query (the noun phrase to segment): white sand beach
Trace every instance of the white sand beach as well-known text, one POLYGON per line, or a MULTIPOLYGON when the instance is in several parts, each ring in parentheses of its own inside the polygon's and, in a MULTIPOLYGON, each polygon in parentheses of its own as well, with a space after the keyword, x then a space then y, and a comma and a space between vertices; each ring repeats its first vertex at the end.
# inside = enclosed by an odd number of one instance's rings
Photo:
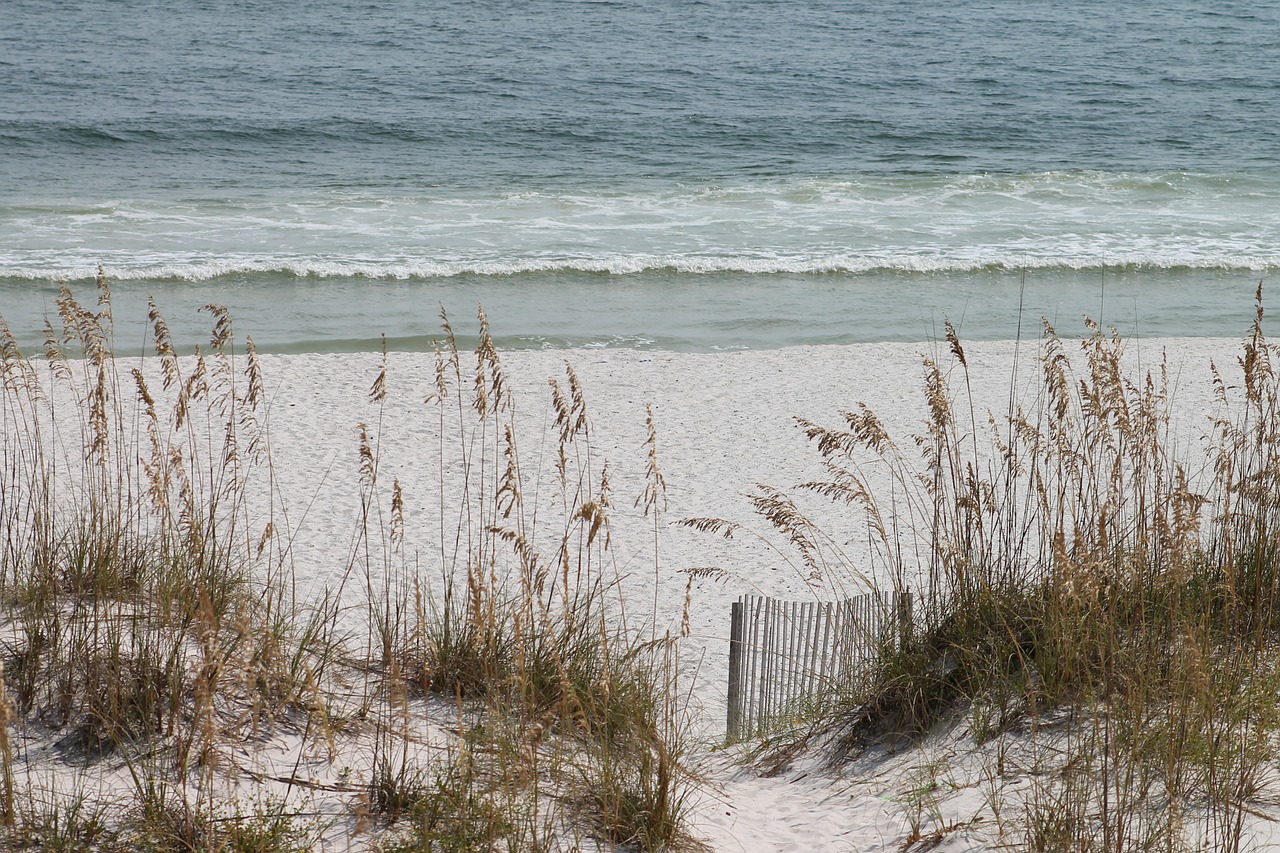
MULTIPOLYGON (((634 624, 680 633, 687 599, 690 711, 697 742, 693 763, 705 777, 689 828, 713 850, 753 853, 787 850, 899 850, 927 841, 944 850, 984 849, 1006 843, 1029 778, 1015 771, 993 776, 991 747, 977 747, 961 722, 914 748, 895 753, 877 749, 837 772, 806 756, 782 774, 764 778, 744 764, 747 745, 723 748, 730 602, 747 592, 794 600, 828 600, 887 583, 866 560, 865 526, 855 512, 818 499, 797 499, 855 563, 818 580, 796 568, 796 561, 746 535, 730 541, 673 524, 681 518, 718 516, 764 532, 745 495, 758 483, 787 489, 824 473, 795 418, 836 425, 844 412, 866 403, 909 455, 923 416, 922 358, 937 357, 963 404, 967 382, 949 354, 917 342, 696 354, 614 349, 507 351, 500 356, 516 407, 522 470, 526 491, 553 474, 549 379, 562 379, 568 362, 582 384, 592 424, 591 454, 608 462, 613 490, 612 533, 620 579, 617 592, 634 624), (656 523, 635 505, 645 486, 646 405, 652 409, 669 504, 656 523), (710 565, 724 571, 690 581, 686 570, 710 565)), ((288 538, 301 599, 337 587, 350 558, 359 502, 358 424, 368 425, 378 452, 380 482, 398 481, 404 493, 407 560, 428 587, 438 578, 440 483, 456 480, 457 472, 440 469, 440 422, 423 404, 432 387, 436 364, 431 353, 389 353, 385 400, 376 405, 368 394, 382 360, 379 355, 263 355, 274 478, 288 509, 288 538)), ((1132 339, 1125 354, 1137 380, 1146 370, 1168 370, 1175 432, 1191 460, 1209 424, 1212 362, 1230 382, 1241 343, 1234 339, 1132 339)), ((1037 343, 998 341, 966 344, 975 423, 985 429, 988 411, 998 419, 1008 410, 1011 388, 1021 405, 1034 411, 1040 372, 1037 343)), ((243 763, 285 795, 297 789, 269 781, 283 767, 301 767, 302 744, 280 742, 245 754, 243 763)), ((326 759, 307 758, 315 779, 333 778, 340 764, 358 764, 358 741, 326 759)), ((328 801, 314 808, 334 812, 348 787, 320 783, 305 796, 328 801)), ((344 850, 365 843, 344 832, 320 846, 344 850)), ((34 759, 28 773, 48 773, 52 751, 34 759)), ((1260 817, 1253 838, 1264 846, 1272 825, 1260 817)), ((1015 755, 1022 744, 1016 740, 1002 748, 1015 755)))

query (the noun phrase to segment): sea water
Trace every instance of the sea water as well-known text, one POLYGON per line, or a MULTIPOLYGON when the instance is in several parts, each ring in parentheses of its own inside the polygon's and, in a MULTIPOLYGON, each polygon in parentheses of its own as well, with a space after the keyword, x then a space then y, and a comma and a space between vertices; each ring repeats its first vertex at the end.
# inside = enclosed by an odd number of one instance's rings
POLYGON ((0 11, 0 310, 25 347, 38 346, 63 284, 87 298, 99 264, 114 283, 118 345, 144 347, 146 300, 152 296, 184 339, 199 341, 203 303, 225 303, 262 350, 333 351, 432 345, 444 307, 463 330, 482 303, 503 346, 630 346, 699 350, 934 338, 948 319, 969 339, 1037 335, 1042 316, 1071 333, 1090 315, 1131 335, 1237 335, 1250 323, 1254 291, 1280 271, 1280 2, 835 2, 831 0, 580 0, 311 2, 86 0, 74 4, 10 1, 0 11))

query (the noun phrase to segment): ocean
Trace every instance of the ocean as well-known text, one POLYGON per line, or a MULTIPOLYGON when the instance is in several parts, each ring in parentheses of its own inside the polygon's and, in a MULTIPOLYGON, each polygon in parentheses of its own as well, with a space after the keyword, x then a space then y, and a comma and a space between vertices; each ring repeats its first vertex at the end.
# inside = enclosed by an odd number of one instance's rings
POLYGON ((946 319, 972 340, 1037 336, 1041 316, 1073 334, 1087 314, 1130 335, 1237 336, 1250 324, 1254 290, 1280 272, 1280 2, 1251 2, 839 2, 832 0, 584 0, 311 2, 286 6, 257 0, 6 1, 0 25, 0 311, 24 347, 38 348, 61 285, 88 297, 99 264, 114 284, 118 348, 144 349, 146 299, 153 296, 181 339, 198 343, 208 322, 199 305, 225 303, 263 351, 369 351, 385 333, 392 348, 430 349, 444 308, 459 329, 470 329, 482 303, 502 347, 615 346, 697 351, 937 338, 946 319))

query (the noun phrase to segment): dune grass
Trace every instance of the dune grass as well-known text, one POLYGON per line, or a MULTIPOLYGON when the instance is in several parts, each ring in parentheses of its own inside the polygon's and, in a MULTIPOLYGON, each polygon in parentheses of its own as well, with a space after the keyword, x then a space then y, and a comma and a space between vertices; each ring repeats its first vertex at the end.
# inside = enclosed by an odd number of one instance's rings
POLYGON ((889 643, 866 683, 837 686, 817 704, 821 713, 764 752, 766 765, 778 770, 806 747, 819 747, 832 765, 843 765, 875 744, 920 738, 949 722, 966 719, 976 740, 997 743, 1008 734, 1039 746, 1020 769, 1036 781, 1002 834, 1006 842, 1031 850, 1237 849, 1247 845, 1245 823, 1274 766, 1280 708, 1280 397, 1275 346, 1263 336, 1261 288, 1255 321, 1235 369, 1213 372, 1215 411, 1205 417, 1203 447, 1173 430, 1167 364, 1137 375, 1126 367, 1124 340, 1095 326, 1076 355, 1046 321, 1040 347, 1038 391, 998 415, 975 410, 965 349, 948 323, 945 356, 924 359, 925 423, 909 443, 898 443, 867 407, 848 413, 838 429, 803 422, 831 477, 801 486, 866 514, 878 571, 919 592, 911 631, 889 643), (874 471, 892 483, 891 495, 876 491, 874 471))
MULTIPOLYGON (((379 497, 377 436, 370 432, 363 441, 366 518, 388 517, 387 534, 372 551, 386 584, 368 583, 375 609, 377 668, 399 680, 404 697, 417 693, 443 698, 457 708, 471 732, 433 777, 406 768, 404 756, 388 760, 376 798, 388 813, 408 815, 412 828, 408 850, 450 830, 459 849, 490 845, 500 834, 520 849, 544 849, 568 821, 590 836, 645 850, 696 846, 683 822, 692 782, 684 765, 683 709, 678 704, 678 638, 633 628, 617 591, 609 518, 613 503, 607 464, 594 458, 584 393, 571 367, 550 383, 554 466, 543 502, 557 506, 553 522, 539 521, 526 491, 533 482, 523 468, 509 387, 482 313, 474 371, 465 371, 447 319, 428 403, 439 423, 441 484, 446 470, 459 473, 437 502, 448 537, 440 543, 441 596, 424 596, 424 579, 408 567, 403 548, 403 494, 397 481, 379 497), (539 796, 549 791, 562 801, 547 814, 539 796)), ((371 389, 371 402, 381 403, 389 379, 386 359, 371 389)), ((649 514, 658 512, 656 490, 639 508, 649 514)))
MULTIPOLYGON (((586 403, 571 368, 550 390, 558 459, 552 472, 523 470, 509 390, 483 317, 474 367, 465 366, 447 321, 432 394, 422 412, 438 429, 440 540, 434 554, 406 548, 405 491, 382 476, 380 413, 395 373, 386 354, 370 389, 370 423, 359 425, 360 518, 353 519, 354 547, 336 581, 307 601, 297 595, 289 509, 272 466, 266 381, 251 339, 238 352, 228 312, 210 305, 211 342, 192 357, 179 358, 162 313, 150 306, 151 355, 132 366, 115 353, 109 282, 99 274, 96 305, 86 307, 65 289, 42 357, 25 356, 0 320, 4 441, 0 456, 0 760, 0 834, 12 848, 286 851, 337 835, 374 850, 556 849, 590 837, 642 850, 696 848, 684 821, 692 781, 684 763, 684 712, 677 702, 677 638, 632 626, 615 590, 609 524, 612 506, 607 467, 592 454, 586 403), (344 749, 369 758, 355 766, 331 766, 331 781, 317 784, 297 771, 306 749, 340 755, 344 749), (236 756, 276 744, 302 743, 294 768, 255 771, 236 756), (559 532, 550 538, 523 496, 530 484, 560 494, 559 532), (102 784, 53 785, 42 774, 51 770, 102 784), (339 809, 315 812, 309 791, 339 799, 339 809), (363 639, 345 622, 353 607, 363 611, 363 639)), ((638 510, 657 513, 656 497, 638 510)))

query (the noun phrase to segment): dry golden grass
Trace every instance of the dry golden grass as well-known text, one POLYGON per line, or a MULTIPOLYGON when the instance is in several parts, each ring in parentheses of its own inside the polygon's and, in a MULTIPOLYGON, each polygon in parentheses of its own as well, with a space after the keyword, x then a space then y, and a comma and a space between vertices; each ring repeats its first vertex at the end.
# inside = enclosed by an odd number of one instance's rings
MULTIPOLYGON (((1167 366, 1135 377, 1124 366, 1124 340, 1093 325, 1076 358, 1046 321, 1041 352, 1039 393, 1028 410, 1013 400, 1003 417, 974 410, 965 347, 947 324, 948 364, 924 359, 925 423, 909 444, 898 445, 868 408, 849 412, 842 428, 801 423, 832 476, 801 487, 865 512, 880 571, 919 591, 914 629, 890 642, 868 684, 842 685, 816 705, 817 716, 765 756, 769 767, 783 766, 805 747, 820 744, 832 764, 843 764, 875 742, 926 735, 942 722, 966 717, 979 741, 1038 732, 1046 763, 1024 805, 1025 827, 1003 826, 1006 839, 1032 850, 1238 849, 1247 843, 1243 823, 1274 764, 1280 717, 1280 388, 1275 366, 1277 349, 1263 336, 1261 290, 1255 322, 1239 360, 1238 381, 1214 371, 1217 407, 1208 441, 1208 468, 1196 448, 1179 447, 1171 429, 1167 366), (867 474, 872 468, 891 474, 893 513, 867 474)), ((758 500, 760 512, 796 547, 810 570, 832 571, 842 565, 787 496, 768 491, 758 500)))
MULTIPOLYGON (((440 543, 432 555, 408 553, 405 489, 382 476, 382 412, 394 374, 387 352, 368 392, 374 417, 358 428, 360 512, 345 574, 313 602, 295 599, 288 518, 272 468, 264 376, 251 340, 237 353, 230 315, 220 306, 206 306, 213 325, 208 348, 181 359, 161 312, 151 304, 153 360, 130 371, 115 360, 109 283, 100 274, 96 306, 86 307, 64 289, 42 359, 26 357, 0 319, 4 440, 0 463, 0 508, 0 629, 4 637, 0 705, 0 832, 13 846, 55 849, 293 850, 341 823, 342 831, 386 849, 552 849, 589 835, 642 849, 695 847, 683 822, 691 781, 683 762, 683 709, 677 704, 677 638, 632 632, 613 591, 609 476, 592 452, 586 402, 572 367, 551 389, 558 457, 547 487, 559 490, 564 528, 552 543, 536 542, 523 471, 509 388, 483 312, 473 370, 465 368, 447 320, 427 413, 438 425, 440 543), (326 786, 347 799, 349 814, 308 822, 287 795, 246 809, 230 789, 272 780, 237 765, 236 749, 292 739, 337 756, 345 744, 368 744, 373 756, 368 770, 326 786), (32 781, 11 746, 11 731, 56 741, 67 762, 113 766, 123 783, 110 792, 53 790, 32 781), (358 598, 369 628, 363 640, 340 631, 343 615, 358 598)), ((650 423, 651 488, 640 507, 656 515, 663 482, 650 423)), ((275 780, 291 793, 306 787, 296 768, 275 780)))

